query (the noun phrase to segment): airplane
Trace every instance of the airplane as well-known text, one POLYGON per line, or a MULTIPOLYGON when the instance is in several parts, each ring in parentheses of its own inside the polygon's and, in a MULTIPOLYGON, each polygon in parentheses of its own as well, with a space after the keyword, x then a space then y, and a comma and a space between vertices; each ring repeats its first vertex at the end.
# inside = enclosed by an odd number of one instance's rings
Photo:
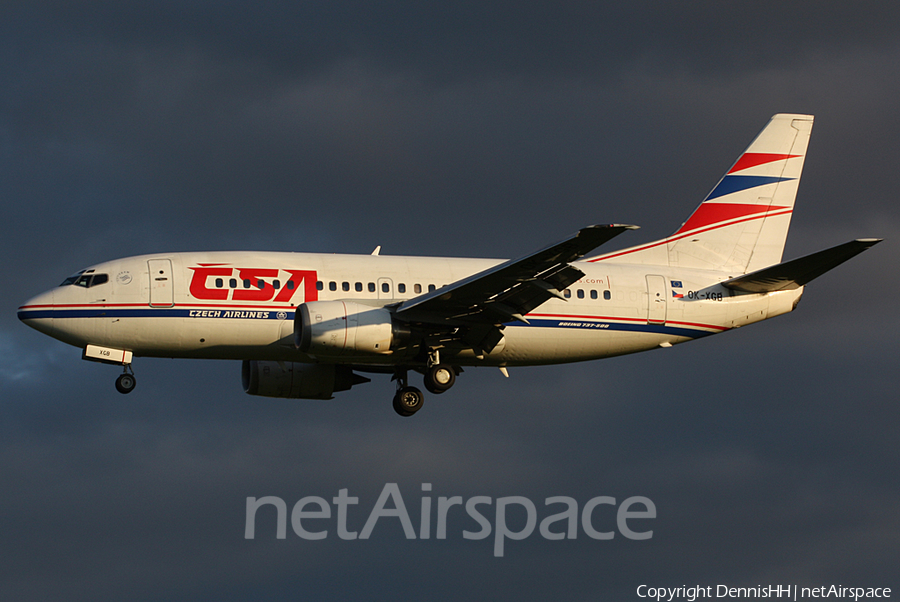
POLYGON ((242 360, 242 389, 251 395, 322 400, 371 380, 362 374, 391 374, 397 386, 392 408, 402 416, 411 416, 423 406, 424 394, 410 383, 409 372, 422 373, 425 390, 438 395, 450 389, 465 367, 492 366, 508 376, 507 368, 584 361, 670 347, 792 312, 810 281, 882 240, 858 239, 784 263, 782 257, 813 121, 812 115, 776 114, 690 216, 670 237, 605 254, 589 255, 600 246, 636 226, 623 224, 590 225, 564 240, 515 260, 395 256, 367 255, 266 252, 191 252, 144 255, 97 264, 66 278, 61 285, 31 299, 18 309, 19 320, 41 332, 82 349, 82 359, 123 366, 115 386, 120 393, 131 393, 136 383, 131 361, 136 357, 204 358, 242 360))

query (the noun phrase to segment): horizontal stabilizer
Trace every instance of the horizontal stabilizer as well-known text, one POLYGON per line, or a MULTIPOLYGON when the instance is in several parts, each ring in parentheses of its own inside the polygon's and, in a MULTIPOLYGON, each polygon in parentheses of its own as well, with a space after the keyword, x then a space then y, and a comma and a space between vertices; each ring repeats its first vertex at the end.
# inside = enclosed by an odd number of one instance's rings
POLYGON ((878 243, 883 239, 858 239, 810 255, 775 265, 723 282, 722 285, 731 289, 751 293, 764 293, 785 290, 793 290, 805 285, 812 280, 878 243))

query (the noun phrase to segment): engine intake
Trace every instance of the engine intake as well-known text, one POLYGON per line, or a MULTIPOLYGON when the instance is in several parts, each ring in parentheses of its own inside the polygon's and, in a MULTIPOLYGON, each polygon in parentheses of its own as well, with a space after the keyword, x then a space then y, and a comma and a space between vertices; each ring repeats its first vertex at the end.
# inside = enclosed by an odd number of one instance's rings
POLYGON ((392 353, 409 332, 402 327, 393 323, 391 312, 383 308, 375 308, 349 301, 315 301, 299 305, 295 314, 294 327, 294 345, 301 351, 316 357, 330 358, 342 356, 383 355, 392 353))

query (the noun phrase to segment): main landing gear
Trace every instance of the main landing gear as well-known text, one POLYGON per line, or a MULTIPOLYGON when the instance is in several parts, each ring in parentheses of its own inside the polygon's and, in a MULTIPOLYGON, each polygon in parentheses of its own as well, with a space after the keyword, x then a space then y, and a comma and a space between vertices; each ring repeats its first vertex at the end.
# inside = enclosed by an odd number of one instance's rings
MULTIPOLYGON (((441 364, 438 350, 434 349, 429 352, 427 366, 424 375, 424 387, 433 394, 440 394, 450 389, 456 381, 457 368, 446 364, 441 364)), ((406 417, 413 415, 421 408, 424 402, 424 395, 419 389, 408 384, 407 371, 403 369, 396 372, 394 377, 398 384, 396 393, 393 399, 394 410, 400 415, 406 417)))
POLYGON ((424 395, 418 388, 411 386, 400 386, 397 391, 393 399, 393 408, 400 416, 407 417, 411 416, 421 408, 424 402, 424 395))
POLYGON ((438 364, 432 366, 426 370, 424 378, 424 385, 427 390, 434 394, 439 394, 444 392, 451 388, 455 382, 456 376, 455 370, 450 366, 443 364, 438 364))
POLYGON ((137 382, 130 364, 125 364, 124 371, 115 381, 115 386, 118 391, 123 394, 127 394, 134 390, 137 382))

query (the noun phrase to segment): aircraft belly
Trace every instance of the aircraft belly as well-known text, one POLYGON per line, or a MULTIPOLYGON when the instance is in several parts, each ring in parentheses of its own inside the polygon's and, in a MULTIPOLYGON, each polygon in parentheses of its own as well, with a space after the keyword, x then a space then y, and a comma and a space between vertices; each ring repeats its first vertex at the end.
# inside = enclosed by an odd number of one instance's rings
POLYGON ((279 343, 281 336, 281 321, 257 319, 181 318, 137 318, 127 334, 123 332, 123 344, 131 343, 138 355, 160 355, 168 357, 197 357, 251 359, 261 350, 273 348, 267 355, 277 352, 292 351, 279 343))
POLYGON ((504 332, 506 343, 504 350, 497 356, 493 354, 487 356, 493 362, 509 365, 548 364, 597 359, 630 353, 655 347, 659 336, 633 331, 622 331, 599 328, 545 327, 508 327, 504 332))

